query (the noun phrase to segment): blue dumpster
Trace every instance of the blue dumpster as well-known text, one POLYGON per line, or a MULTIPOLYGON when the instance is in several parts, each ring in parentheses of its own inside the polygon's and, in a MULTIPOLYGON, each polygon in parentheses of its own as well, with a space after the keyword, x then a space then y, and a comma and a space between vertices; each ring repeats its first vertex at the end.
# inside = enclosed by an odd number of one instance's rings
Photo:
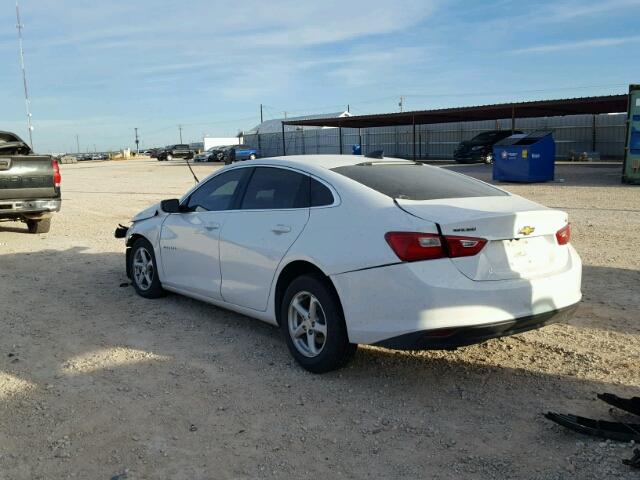
POLYGON ((542 182, 554 180, 555 156, 555 144, 551 131, 536 131, 528 134, 515 134, 496 143, 493 148, 493 179, 497 181, 518 182, 542 182))

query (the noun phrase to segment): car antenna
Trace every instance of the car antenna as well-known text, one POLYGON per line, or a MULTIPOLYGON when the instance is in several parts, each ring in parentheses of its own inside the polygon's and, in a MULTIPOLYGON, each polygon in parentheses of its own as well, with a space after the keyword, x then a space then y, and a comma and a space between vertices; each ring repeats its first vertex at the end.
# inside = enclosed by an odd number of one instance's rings
POLYGON ((194 172, 191 166, 188 158, 185 158, 186 164, 188 167, 197 185, 200 182, 198 178, 194 172))

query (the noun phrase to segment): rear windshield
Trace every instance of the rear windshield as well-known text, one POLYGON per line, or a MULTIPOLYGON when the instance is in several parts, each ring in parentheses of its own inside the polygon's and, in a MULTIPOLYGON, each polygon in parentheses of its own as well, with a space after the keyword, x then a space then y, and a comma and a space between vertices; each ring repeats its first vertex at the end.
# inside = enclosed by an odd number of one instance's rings
POLYGON ((338 167, 332 170, 390 197, 399 199, 416 200, 430 200, 452 198, 498 196, 504 196, 508 194, 498 189, 470 177, 440 168, 411 163, 393 165, 387 164, 367 164, 338 167))

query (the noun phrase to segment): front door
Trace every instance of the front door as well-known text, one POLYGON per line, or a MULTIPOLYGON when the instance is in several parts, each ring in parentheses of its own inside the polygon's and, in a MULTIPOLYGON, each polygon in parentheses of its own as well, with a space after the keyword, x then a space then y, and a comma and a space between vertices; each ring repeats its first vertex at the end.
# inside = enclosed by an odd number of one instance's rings
POLYGON ((215 299, 220 299, 221 275, 219 257, 219 238, 221 230, 227 219, 240 186, 249 169, 239 168, 215 176, 194 191, 183 204, 186 212, 169 215, 163 224, 160 239, 160 246, 163 268, 163 283, 169 286, 215 299))

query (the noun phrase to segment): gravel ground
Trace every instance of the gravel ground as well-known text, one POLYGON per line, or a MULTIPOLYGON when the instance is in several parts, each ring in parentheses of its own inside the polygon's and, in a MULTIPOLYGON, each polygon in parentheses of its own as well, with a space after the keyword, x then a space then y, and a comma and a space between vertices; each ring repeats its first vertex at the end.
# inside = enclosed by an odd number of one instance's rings
MULTIPOLYGON (((605 419, 621 416, 594 398, 598 391, 639 396, 640 378, 639 273, 640 188, 619 185, 619 166, 559 166, 557 175, 566 181, 539 185, 510 185, 505 188, 547 205, 568 210, 573 224, 573 242, 584 260, 584 299, 574 319, 565 324, 450 352, 399 352, 364 346, 346 369, 319 377, 305 372, 293 363, 275 327, 174 294, 154 302, 140 298, 125 283, 123 244, 111 236, 115 226, 155 201, 180 195, 194 182, 184 164, 139 160, 63 165, 63 211, 54 218, 50 235, 28 235, 22 223, 3 223, 0 227, 0 420, 0 479, 88 478, 93 479, 317 478, 566 479, 639 478, 620 461, 632 455, 632 445, 586 438, 548 422, 541 414, 549 409, 605 419)), ((491 173, 487 166, 450 167, 485 179, 491 173)), ((200 164, 194 168, 202 175, 219 167, 200 164)))

